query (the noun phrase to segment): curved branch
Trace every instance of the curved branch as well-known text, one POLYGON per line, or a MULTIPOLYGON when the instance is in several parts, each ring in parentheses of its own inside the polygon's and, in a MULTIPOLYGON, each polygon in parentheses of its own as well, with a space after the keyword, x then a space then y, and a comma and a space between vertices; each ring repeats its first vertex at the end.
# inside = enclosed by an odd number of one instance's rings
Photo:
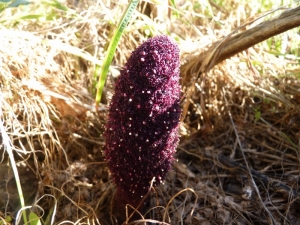
POLYGON ((264 22, 250 29, 235 35, 230 35, 226 37, 220 41, 213 43, 211 47, 207 51, 203 52, 199 55, 192 59, 194 66, 191 71, 198 71, 197 76, 202 73, 208 71, 217 64, 226 59, 232 56, 269 38, 277 35, 293 28, 300 26, 300 5, 298 7, 284 11, 281 15, 273 19, 264 22))

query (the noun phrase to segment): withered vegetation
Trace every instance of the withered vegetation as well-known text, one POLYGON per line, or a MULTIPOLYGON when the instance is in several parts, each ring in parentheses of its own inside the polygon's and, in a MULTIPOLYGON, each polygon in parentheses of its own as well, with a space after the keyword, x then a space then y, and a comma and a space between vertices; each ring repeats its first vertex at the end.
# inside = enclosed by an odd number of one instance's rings
MULTIPOLYGON (((12 216, 14 221, 6 223, 23 223, 16 216, 20 208, 20 200, 7 151, 12 150, 17 165, 26 204, 48 224, 54 219, 55 224, 73 223, 82 224, 116 224, 110 203, 116 188, 111 181, 103 153, 104 139, 103 134, 106 122, 107 110, 113 91, 115 79, 130 53, 134 49, 150 35, 169 34, 177 40, 181 50, 182 118, 180 129, 181 139, 176 155, 177 160, 168 174, 164 184, 152 189, 150 210, 144 215, 137 216, 138 220, 130 221, 130 214, 124 224, 205 224, 300 224, 299 177, 300 160, 299 155, 300 141, 300 71, 298 53, 291 45, 300 40, 296 32, 284 31, 284 35, 269 39, 270 46, 264 42, 243 50, 235 49, 233 57, 221 57, 223 49, 230 49, 230 38, 243 37, 243 33, 267 20, 273 20, 289 13, 289 7, 294 8, 295 24, 300 21, 296 5, 290 5, 266 16, 257 10, 255 5, 228 1, 228 5, 220 6, 212 4, 206 9, 196 1, 178 1, 175 9, 169 5, 158 5, 142 2, 122 38, 113 62, 100 108, 96 109, 92 92, 94 64, 102 62, 110 36, 125 7, 123 1, 61 1, 78 16, 65 16, 57 10, 57 19, 52 21, 26 20, 15 23, 3 22, 0 34, 0 107, 1 128, 0 171, 0 221, 12 216), (273 49, 280 43, 281 55, 274 53, 273 49), (195 10, 196 2, 201 9, 195 10)), ((7 17, 20 12, 19 8, 6 10, 2 15, 7 17)))

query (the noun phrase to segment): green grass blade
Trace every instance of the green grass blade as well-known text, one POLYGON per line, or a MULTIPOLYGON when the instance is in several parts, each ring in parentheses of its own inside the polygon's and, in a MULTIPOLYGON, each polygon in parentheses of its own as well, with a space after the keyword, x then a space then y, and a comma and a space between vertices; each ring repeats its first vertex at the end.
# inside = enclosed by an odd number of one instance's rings
MULTIPOLYGON (((115 51, 117 47, 119 41, 136 7, 139 2, 139 0, 131 0, 124 13, 111 40, 109 40, 110 42, 102 67, 100 71, 100 74, 99 79, 97 85, 96 102, 96 106, 98 106, 99 102, 100 102, 104 86, 109 68, 110 65, 114 56, 115 51)), ((96 67, 95 71, 98 71, 97 64, 96 67)), ((99 74, 95 74, 96 76, 99 74)))
POLYGON ((179 17, 179 13, 176 6, 175 0, 170 0, 171 5, 175 10, 174 11, 176 15, 176 17, 179 17))
MULTIPOLYGON (((11 149, 12 144, 7 134, 3 125, 3 121, 1 119, 0 122, 0 134, 1 132, 4 148, 7 152, 8 153, 15 179, 19 196, 21 207, 25 207, 25 203, 23 194, 20 180, 16 164, 14 157, 12 147, 11 149)), ((26 213, 24 210, 22 213, 24 224, 26 224, 28 220, 27 219, 26 213)), ((2 114, 2 110, 0 110, 0 117, 2 114)))
MULTIPOLYGON (((99 64, 96 64, 95 66, 94 75, 92 81, 92 92, 93 96, 97 94, 97 88, 96 90, 97 85, 98 81, 97 83, 97 78, 98 74, 101 74, 101 68, 99 64)), ((101 90, 100 98, 99 102, 101 99, 102 91, 101 90)), ((105 80, 104 81, 105 83, 105 80)))
POLYGON ((63 5, 63 4, 56 0, 45 0, 41 2, 47 6, 50 6, 55 8, 59 10, 66 11, 74 11, 72 10, 71 10, 67 7, 63 5))

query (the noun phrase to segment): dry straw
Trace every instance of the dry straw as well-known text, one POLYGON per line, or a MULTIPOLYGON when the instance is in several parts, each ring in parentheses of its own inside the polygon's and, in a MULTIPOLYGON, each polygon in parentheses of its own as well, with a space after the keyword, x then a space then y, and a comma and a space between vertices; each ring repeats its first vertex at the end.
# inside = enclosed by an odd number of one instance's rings
MULTIPOLYGON (((127 224, 161 223, 168 224, 299 224, 299 112, 300 96, 299 71, 297 51, 293 46, 297 40, 297 32, 281 30, 284 34, 269 39, 261 44, 255 44, 262 40, 255 38, 254 42, 245 42, 267 24, 270 32, 263 39, 278 34, 269 25, 288 20, 289 28, 299 25, 299 8, 296 4, 287 6, 263 18, 256 3, 240 3, 228 0, 226 6, 210 4, 206 1, 175 2, 175 5, 158 5, 142 2, 124 34, 116 53, 99 112, 95 110, 91 87, 94 64, 101 64, 110 33, 118 21, 118 15, 123 13, 125 2, 98 1, 94 2, 86 1, 64 3, 73 11, 62 12, 56 9, 56 20, 27 20, 10 23, 6 20, 2 23, 15 29, 2 29, 0 33, 0 75, 2 135, 7 134, 15 158, 26 206, 39 205, 31 209, 40 216, 44 211, 43 222, 50 225, 54 215, 56 224, 76 223, 81 224, 114 224, 114 215, 109 210, 114 190, 103 154, 103 131, 106 120, 106 108, 112 95, 115 77, 132 50, 147 39, 146 35, 169 34, 177 40, 181 49, 182 105, 184 112, 180 129, 181 141, 176 154, 178 160, 168 174, 164 184, 157 187, 151 192, 151 205, 146 214, 127 224), (279 42, 281 50, 273 54, 279 42)), ((15 216, 20 208, 20 199, 15 186, 15 175, 10 172, 11 164, 3 143, 1 148, 0 173, 0 216, 3 221, 15 216)), ((3 12, 6 17, 14 13, 23 13, 20 7, 3 12)), ((34 10, 42 10, 42 5, 33 5, 34 10)))

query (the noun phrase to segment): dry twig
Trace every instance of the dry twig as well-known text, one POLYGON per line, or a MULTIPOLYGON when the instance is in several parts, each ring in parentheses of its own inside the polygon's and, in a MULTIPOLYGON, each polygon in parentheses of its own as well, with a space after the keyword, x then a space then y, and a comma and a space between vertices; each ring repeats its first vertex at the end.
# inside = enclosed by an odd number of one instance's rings
MULTIPOLYGON (((256 26, 252 28, 238 34, 230 34, 223 39, 212 44, 212 46, 206 51, 194 57, 188 65, 193 64, 194 66, 189 68, 193 71, 190 72, 197 72, 196 77, 200 76, 202 73, 207 72, 216 65, 222 61, 231 57, 236 54, 245 50, 271 37, 272 37, 296 27, 300 26, 300 6, 291 9, 285 10, 281 15, 273 19, 263 22, 256 26)), ((239 29, 245 26, 238 27, 239 29)), ((194 74, 192 73, 186 73, 189 74, 194 74)), ((184 70, 186 68, 181 68, 184 70)), ((248 22, 246 25, 250 23, 248 22)))

